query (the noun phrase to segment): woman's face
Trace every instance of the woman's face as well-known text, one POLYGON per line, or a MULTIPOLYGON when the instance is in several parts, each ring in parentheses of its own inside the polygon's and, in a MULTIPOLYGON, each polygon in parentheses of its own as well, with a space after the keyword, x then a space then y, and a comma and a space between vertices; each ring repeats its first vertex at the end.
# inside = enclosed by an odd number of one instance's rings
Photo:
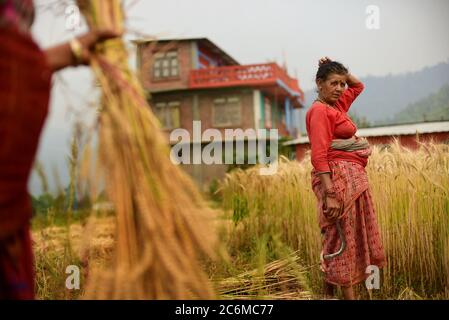
POLYGON ((346 80, 347 76, 338 74, 330 74, 325 81, 318 80, 317 84, 320 97, 326 102, 332 105, 339 99, 341 95, 344 91, 346 87, 346 80))

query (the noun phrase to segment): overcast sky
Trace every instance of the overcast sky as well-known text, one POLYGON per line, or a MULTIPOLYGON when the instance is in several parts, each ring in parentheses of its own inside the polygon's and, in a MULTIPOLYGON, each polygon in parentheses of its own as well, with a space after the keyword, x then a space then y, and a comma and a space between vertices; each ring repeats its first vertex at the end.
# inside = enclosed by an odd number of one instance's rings
MULTIPOLYGON (((242 64, 261 63, 274 60, 281 64, 286 60, 290 74, 298 76, 302 89, 307 90, 314 88, 317 59, 326 55, 345 64, 357 76, 396 74, 417 70, 449 60, 449 0, 344 0, 221 0, 144 0, 136 1, 128 0, 128 25, 131 32, 128 38, 136 38, 136 32, 161 37, 207 37, 242 64), (369 29, 366 24, 376 17, 367 12, 367 7, 375 5, 379 10, 379 29, 369 29)), ((70 133, 76 119, 84 119, 89 112, 88 102, 96 100, 89 71, 85 68, 60 72, 54 84, 52 94, 51 111, 41 141, 38 158, 43 161, 51 179, 53 167, 57 167, 63 183, 67 180, 65 158, 69 149, 70 133)), ((84 30, 80 28, 74 32, 66 29, 67 18, 64 11, 68 1, 34 0, 38 7, 33 33, 38 43, 44 48, 68 39, 84 30), (58 2, 64 4, 47 11, 47 5, 58 2)), ((34 177, 30 188, 33 193, 38 192, 39 184, 34 177)))

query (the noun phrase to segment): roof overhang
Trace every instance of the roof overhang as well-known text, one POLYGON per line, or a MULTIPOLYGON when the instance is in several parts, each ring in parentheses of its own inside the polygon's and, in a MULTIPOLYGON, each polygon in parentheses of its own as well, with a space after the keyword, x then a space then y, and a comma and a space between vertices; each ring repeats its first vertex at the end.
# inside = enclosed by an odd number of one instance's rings
MULTIPOLYGON (((362 128, 357 130, 356 135, 359 137, 370 137, 391 136, 395 136, 419 134, 434 133, 445 132, 449 132, 449 121, 441 121, 437 122, 428 122, 418 123, 387 126, 376 127, 370 128, 362 128)), ((290 145, 303 144, 309 143, 309 138, 305 136, 294 140, 289 141, 283 144, 286 146, 290 145)))

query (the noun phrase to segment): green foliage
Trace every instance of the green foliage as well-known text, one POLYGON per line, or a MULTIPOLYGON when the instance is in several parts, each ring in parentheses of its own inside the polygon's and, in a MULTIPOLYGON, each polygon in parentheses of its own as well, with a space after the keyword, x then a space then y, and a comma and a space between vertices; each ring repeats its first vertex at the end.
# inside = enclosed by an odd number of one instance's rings
POLYGON ((427 96, 427 97, 409 105, 402 111, 396 114, 392 122, 399 123, 415 122, 428 121, 434 121, 449 120, 449 85, 446 85, 436 92, 427 96))
POLYGON ((278 153, 279 157, 283 156, 289 159, 294 159, 294 153, 293 150, 295 149, 290 146, 284 146, 284 143, 291 140, 291 138, 289 137, 283 137, 279 139, 278 148, 278 153))
POLYGON ((222 199, 219 188, 219 181, 215 178, 210 182, 209 187, 209 198, 217 203, 221 202, 222 199))
POLYGON ((242 197, 241 195, 237 194, 236 193, 232 200, 233 202, 233 214, 232 219, 235 224, 236 224, 241 220, 247 216, 248 216, 249 212, 248 205, 248 201, 246 197, 242 197))
MULTIPOLYGON (((255 157, 249 158, 248 151, 248 143, 249 142, 245 141, 244 148, 244 155, 237 154, 236 149, 237 151, 236 145, 234 142, 233 153, 233 163, 229 165, 227 171, 228 173, 236 169, 246 170, 255 166, 259 161, 258 147, 256 144, 256 153, 255 157), (238 159, 243 160, 241 164, 237 163, 238 159)), ((281 137, 278 141, 278 149, 277 147, 278 159, 280 156, 284 156, 292 160, 293 155, 291 147, 285 146, 283 144, 290 139, 285 137, 281 137)), ((265 157, 271 157, 270 152, 270 141, 267 141, 266 146, 266 152, 265 157)), ((225 162, 225 156, 223 153, 223 162, 225 162)))
POLYGON ((348 113, 353 122, 356 124, 357 128, 367 128, 371 126, 372 124, 368 121, 366 117, 362 116, 359 116, 357 112, 353 111, 351 111, 348 113))
POLYGON ((50 208, 58 207, 60 202, 59 199, 57 199, 52 195, 48 193, 45 193, 37 197, 32 196, 32 203, 33 211, 36 213, 43 213, 47 212, 50 208))

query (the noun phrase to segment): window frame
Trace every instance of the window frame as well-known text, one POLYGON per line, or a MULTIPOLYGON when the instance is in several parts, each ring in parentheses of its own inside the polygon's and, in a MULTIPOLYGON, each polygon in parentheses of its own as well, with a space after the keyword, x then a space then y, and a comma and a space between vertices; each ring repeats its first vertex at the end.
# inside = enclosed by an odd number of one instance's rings
POLYGON ((229 128, 241 126, 242 124, 243 119, 242 114, 242 100, 240 96, 236 95, 229 95, 227 96, 223 96, 217 97, 213 99, 212 108, 212 113, 211 111, 212 117, 211 122, 213 127, 218 128, 229 128), (227 122, 229 123, 217 123, 216 120, 215 116, 216 112, 217 102, 222 100, 224 105, 228 105, 234 102, 229 100, 233 100, 236 99, 235 103, 239 104, 238 105, 238 116, 239 122, 237 123, 227 122))
POLYGON ((170 80, 176 80, 180 79, 180 73, 181 73, 179 61, 179 51, 176 49, 164 52, 156 51, 154 54, 154 59, 151 68, 151 78, 153 82, 165 81, 170 80), (163 76, 164 70, 168 70, 169 74, 168 76, 163 76), (171 74, 176 67, 176 75, 171 74), (156 71, 160 72, 160 76, 156 76, 156 71), (164 63, 168 63, 168 66, 164 67, 164 63), (158 65, 156 69, 156 64, 158 65))
POLYGON ((181 128, 181 102, 178 100, 172 100, 170 101, 161 101, 154 104, 155 114, 162 127, 163 130, 171 130, 179 128, 181 128), (171 110, 169 110, 173 108, 176 108, 178 113, 178 126, 175 126, 173 119, 171 117, 171 110), (159 113, 158 109, 162 109, 163 111, 164 121, 161 121, 161 120, 158 115, 159 113), (170 125, 166 125, 169 119, 170 125))

